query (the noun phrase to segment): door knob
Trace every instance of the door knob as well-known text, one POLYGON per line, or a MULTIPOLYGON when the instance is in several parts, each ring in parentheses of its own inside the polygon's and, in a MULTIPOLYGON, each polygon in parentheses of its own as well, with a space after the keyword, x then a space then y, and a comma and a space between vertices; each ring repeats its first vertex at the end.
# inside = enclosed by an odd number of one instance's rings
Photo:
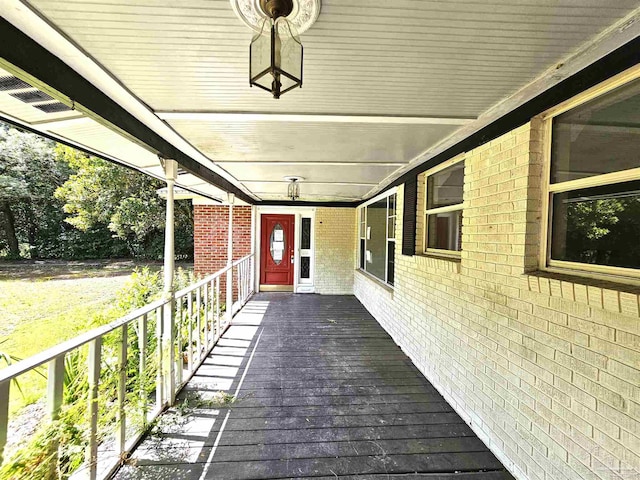
POLYGON ((291 264, 294 264, 294 254, 291 254, 291 264))

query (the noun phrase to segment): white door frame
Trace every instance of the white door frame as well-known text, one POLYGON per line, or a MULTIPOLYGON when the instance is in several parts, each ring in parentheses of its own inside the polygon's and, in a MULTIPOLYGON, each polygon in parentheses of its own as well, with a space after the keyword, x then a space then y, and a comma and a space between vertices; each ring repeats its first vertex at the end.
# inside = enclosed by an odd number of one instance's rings
POLYGON ((256 209, 255 232, 255 250, 256 262, 255 291, 258 292, 260 287, 261 267, 261 245, 262 239, 261 234, 262 214, 294 215, 295 219, 294 224, 294 276, 293 293, 314 293, 315 263, 315 208, 311 207, 271 206, 258 206, 256 209), (301 282, 300 275, 300 246, 301 220, 304 216, 311 218, 311 251, 310 255, 311 261, 309 282, 301 282))

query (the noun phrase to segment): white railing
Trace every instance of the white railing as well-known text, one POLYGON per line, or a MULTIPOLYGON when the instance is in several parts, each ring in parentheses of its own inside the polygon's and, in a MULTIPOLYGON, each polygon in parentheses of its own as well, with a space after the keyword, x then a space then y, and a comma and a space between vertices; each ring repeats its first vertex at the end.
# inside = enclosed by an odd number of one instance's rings
MULTIPOLYGON (((167 298, 156 301, 109 324, 95 329, 22 361, 15 363, 0 371, 0 465, 8 433, 10 388, 22 376, 47 365, 47 415, 52 422, 63 416, 70 397, 87 402, 85 422, 88 426, 84 455, 83 476, 92 479, 105 478, 112 474, 144 434, 150 422, 158 416, 164 408, 174 403, 176 395, 206 358, 229 324, 233 314, 247 302, 253 293, 254 258, 251 254, 167 298), (236 280, 231 286, 232 306, 225 305, 220 293, 225 286, 222 278, 231 279, 235 270, 236 280), (80 359, 80 368, 71 369, 70 358, 80 359)), ((53 469, 58 460, 54 450, 50 456, 53 469)))

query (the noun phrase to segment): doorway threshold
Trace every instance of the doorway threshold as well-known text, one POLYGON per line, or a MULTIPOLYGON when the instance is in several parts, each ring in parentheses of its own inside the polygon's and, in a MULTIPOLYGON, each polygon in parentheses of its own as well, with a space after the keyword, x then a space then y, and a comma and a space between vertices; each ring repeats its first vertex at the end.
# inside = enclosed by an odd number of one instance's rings
POLYGON ((293 289, 293 285, 260 285, 259 287, 259 291, 264 292, 293 292, 294 288, 293 289))

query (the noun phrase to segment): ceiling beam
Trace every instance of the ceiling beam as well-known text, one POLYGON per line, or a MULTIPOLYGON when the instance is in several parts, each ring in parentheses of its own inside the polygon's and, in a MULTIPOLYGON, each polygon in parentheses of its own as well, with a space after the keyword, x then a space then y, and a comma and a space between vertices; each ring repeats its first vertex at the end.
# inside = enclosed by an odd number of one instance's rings
POLYGON ((374 116, 366 115, 309 114, 257 113, 198 111, 155 111, 156 115, 163 120, 187 120, 228 123, 243 122, 293 122, 322 123, 340 123, 395 124, 450 125, 465 125, 475 120, 477 117, 443 117, 433 116, 429 117, 421 116, 381 115, 374 116))
MULTIPOLYGON (((357 182, 333 182, 327 181, 323 182, 315 181, 309 181, 303 180, 303 181, 296 182, 300 185, 326 185, 349 186, 376 186, 379 184, 376 182, 369 182, 365 183, 357 182)), ((291 182, 284 180, 241 180, 242 183, 249 183, 272 184, 281 184, 285 185, 291 182)))
POLYGON ((378 162, 336 162, 314 161, 305 161, 301 162, 289 161, 256 161, 234 160, 217 160, 216 164, 220 165, 225 164, 240 164, 250 166, 258 165, 269 166, 284 166, 288 165, 305 166, 312 166, 316 165, 327 166, 356 166, 379 167, 400 167, 408 164, 405 162, 398 162, 394 163, 384 162, 386 163, 378 162))

